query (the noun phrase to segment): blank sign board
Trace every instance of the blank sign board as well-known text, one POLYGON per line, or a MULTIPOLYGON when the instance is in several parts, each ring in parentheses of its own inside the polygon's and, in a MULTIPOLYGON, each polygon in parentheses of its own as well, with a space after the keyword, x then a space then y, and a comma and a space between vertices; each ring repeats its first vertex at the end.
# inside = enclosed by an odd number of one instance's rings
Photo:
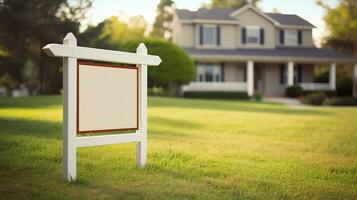
POLYGON ((131 66, 119 66, 78 62, 77 71, 77 133, 100 132, 124 130, 137 130, 139 125, 138 120, 138 68, 131 66))

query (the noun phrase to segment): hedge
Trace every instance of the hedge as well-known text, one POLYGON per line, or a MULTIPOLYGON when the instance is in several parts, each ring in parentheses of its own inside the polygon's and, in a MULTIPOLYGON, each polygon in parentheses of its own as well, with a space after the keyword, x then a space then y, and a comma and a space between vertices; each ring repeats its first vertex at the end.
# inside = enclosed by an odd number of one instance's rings
POLYGON ((313 92, 315 93, 311 93, 306 96, 302 101, 304 104, 315 105, 322 105, 326 98, 326 94, 322 92, 313 92))
POLYGON ((191 92, 186 92, 184 93, 184 97, 189 98, 193 98, 212 99, 249 99, 247 92, 228 92, 212 91, 208 92, 200 91, 201 92, 195 91, 189 91, 191 92))
POLYGON ((323 103, 323 105, 332 106, 357 106, 357 98, 332 98, 330 99, 326 99, 323 103))
POLYGON ((293 85, 295 86, 290 86, 286 88, 285 95, 290 98, 294 98, 299 97, 303 95, 303 91, 302 87, 298 85, 293 85))

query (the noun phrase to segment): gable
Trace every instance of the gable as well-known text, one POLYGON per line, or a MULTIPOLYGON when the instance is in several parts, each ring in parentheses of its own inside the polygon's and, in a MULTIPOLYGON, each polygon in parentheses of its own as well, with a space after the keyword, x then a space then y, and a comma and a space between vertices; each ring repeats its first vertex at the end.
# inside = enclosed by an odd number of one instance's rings
POLYGON ((253 10, 248 9, 238 15, 235 16, 236 20, 238 21, 241 26, 252 26, 269 27, 274 28, 274 23, 270 20, 263 17, 259 14, 253 10))
MULTIPOLYGON (((230 16, 240 21, 243 16, 244 18, 247 16, 248 16, 252 18, 258 18, 262 19, 275 25, 279 25, 279 23, 275 20, 255 7, 251 5, 247 5, 231 13, 230 16)), ((259 19, 255 19, 257 20, 259 19)), ((261 21, 260 19, 259 21, 261 21)))

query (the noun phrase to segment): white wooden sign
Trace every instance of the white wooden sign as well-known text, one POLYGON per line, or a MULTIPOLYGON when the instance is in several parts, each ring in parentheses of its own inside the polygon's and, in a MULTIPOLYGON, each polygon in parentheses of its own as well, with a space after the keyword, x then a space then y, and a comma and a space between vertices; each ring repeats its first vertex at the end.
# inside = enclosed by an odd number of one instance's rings
POLYGON ((49 44, 42 48, 48 56, 63 57, 63 103, 63 173, 66 180, 71 182, 76 180, 76 149, 79 147, 88 147, 92 146, 133 142, 137 143, 136 150, 137 167, 142 167, 146 164, 147 150, 147 65, 160 65, 161 59, 157 56, 147 55, 147 49, 142 42, 138 47, 136 53, 124 52, 82 47, 78 47, 76 38, 72 33, 68 33, 65 37, 62 44, 49 44), (86 136, 82 134, 99 132, 120 131, 128 132, 121 134, 90 136, 86 136), (98 63, 98 61, 107 62, 106 64, 98 63), (77 59, 88 60, 86 61, 77 61, 77 59), (120 64, 109 64, 107 63, 122 63, 120 64))
POLYGON ((139 105, 138 68, 134 66, 120 66, 104 64, 95 64, 78 62, 77 73, 77 133, 116 131, 131 130, 138 130, 139 124, 139 105))

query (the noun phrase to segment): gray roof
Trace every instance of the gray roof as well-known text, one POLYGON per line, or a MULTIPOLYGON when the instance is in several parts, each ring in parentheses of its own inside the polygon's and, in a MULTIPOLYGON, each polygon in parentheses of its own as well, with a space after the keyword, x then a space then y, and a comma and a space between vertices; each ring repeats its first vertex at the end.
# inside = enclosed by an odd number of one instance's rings
POLYGON ((274 20, 278 22, 282 25, 286 25, 303 26, 313 26, 314 28, 314 25, 313 25, 307 21, 297 15, 291 14, 283 14, 269 13, 265 13, 270 17, 274 19, 274 20))
POLYGON ((313 47, 309 48, 295 47, 280 47, 273 49, 207 49, 185 48, 188 53, 192 55, 223 56, 245 56, 268 57, 279 57, 284 58, 282 57, 295 58, 293 57, 300 58, 316 58, 316 61, 319 61, 319 59, 331 59, 342 60, 357 61, 357 58, 331 50, 325 49, 321 49, 313 47))
MULTIPOLYGON (((203 20, 219 20, 236 21, 236 19, 231 17, 230 14, 237 10, 235 9, 229 9, 221 8, 207 9, 203 8, 196 11, 190 11, 186 9, 177 9, 176 12, 178 16, 179 19, 186 20, 192 20, 196 19, 203 20)), ((282 25, 306 26, 313 26, 312 24, 300 17, 296 15, 285 14, 267 13, 266 12, 267 15, 282 25)))
POLYGON ((229 16, 233 11, 234 13, 234 9, 221 9, 223 8, 207 9, 203 8, 196 11, 190 11, 186 9, 180 9, 176 10, 179 19, 191 20, 196 19, 215 20, 232 20, 236 21, 237 20, 229 16))

